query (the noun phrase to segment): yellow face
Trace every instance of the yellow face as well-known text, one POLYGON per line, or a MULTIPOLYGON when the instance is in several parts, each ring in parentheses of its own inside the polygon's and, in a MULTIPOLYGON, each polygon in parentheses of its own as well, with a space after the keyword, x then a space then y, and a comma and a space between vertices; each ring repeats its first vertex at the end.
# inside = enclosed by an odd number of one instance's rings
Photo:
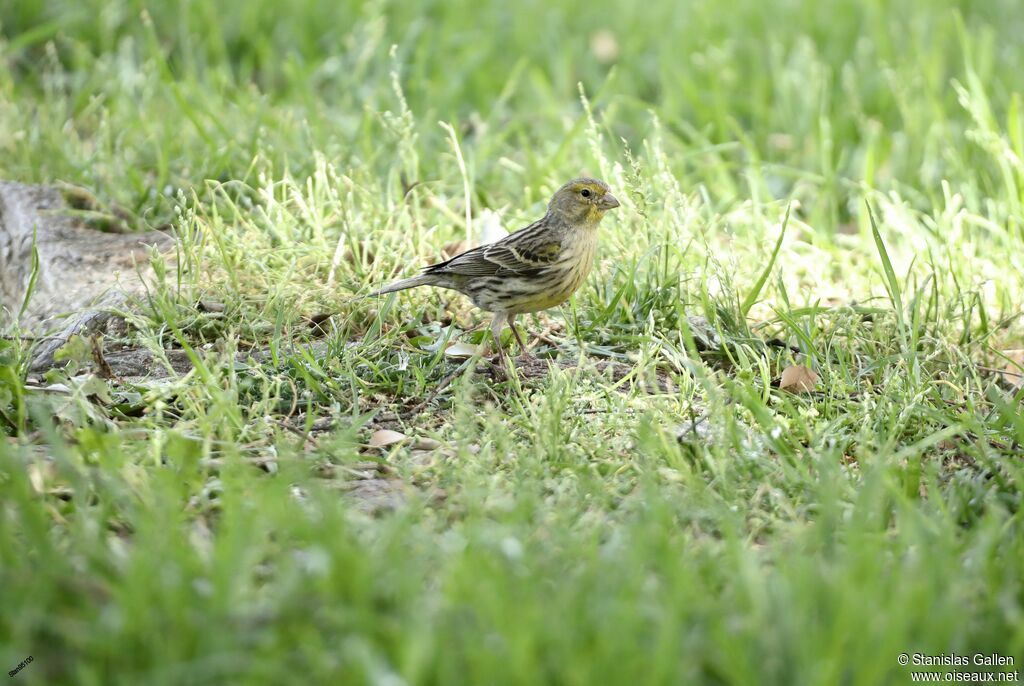
POLYGON ((606 211, 618 207, 620 203, 611 193, 609 187, 601 180, 589 178, 580 178, 569 182, 563 186, 556 192, 549 205, 549 211, 555 212, 573 222, 595 223, 600 221, 606 211))

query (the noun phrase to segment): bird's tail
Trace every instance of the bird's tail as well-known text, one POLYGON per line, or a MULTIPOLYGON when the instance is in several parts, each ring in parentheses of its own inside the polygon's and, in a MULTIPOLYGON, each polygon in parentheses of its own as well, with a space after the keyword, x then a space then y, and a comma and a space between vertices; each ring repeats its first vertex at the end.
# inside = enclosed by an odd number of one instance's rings
POLYGON ((397 281, 390 284, 363 297, 372 297, 412 288, 423 285, 436 285, 437 280, 436 276, 429 274, 424 274, 417 276, 408 278, 397 281))

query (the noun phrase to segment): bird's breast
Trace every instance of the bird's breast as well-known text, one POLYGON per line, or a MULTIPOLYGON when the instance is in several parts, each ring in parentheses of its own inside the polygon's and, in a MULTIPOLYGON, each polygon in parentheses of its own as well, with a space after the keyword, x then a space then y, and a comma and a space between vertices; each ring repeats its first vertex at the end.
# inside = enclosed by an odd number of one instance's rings
POLYGON ((522 313, 541 311, 562 304, 581 286, 591 271, 596 251, 596 232, 585 231, 566 242, 566 247, 555 263, 538 275, 529 295, 518 300, 507 311, 522 313))

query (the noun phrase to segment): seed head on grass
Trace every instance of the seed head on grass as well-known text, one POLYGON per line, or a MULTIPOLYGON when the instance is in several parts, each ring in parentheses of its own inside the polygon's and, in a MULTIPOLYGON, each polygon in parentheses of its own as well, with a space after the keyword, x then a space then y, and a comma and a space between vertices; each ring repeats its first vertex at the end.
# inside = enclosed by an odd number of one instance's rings
POLYGON ((620 205, 605 182, 591 178, 577 178, 563 185, 553 196, 543 218, 497 242, 471 249, 443 262, 426 267, 421 275, 397 281, 370 294, 375 296, 424 285, 456 290, 467 296, 477 307, 494 313, 490 331, 500 352, 499 334, 505 323, 509 325, 523 353, 527 354, 526 347, 514 325, 517 314, 537 312, 562 304, 579 288, 591 270, 596 250, 598 225, 607 211, 620 205))

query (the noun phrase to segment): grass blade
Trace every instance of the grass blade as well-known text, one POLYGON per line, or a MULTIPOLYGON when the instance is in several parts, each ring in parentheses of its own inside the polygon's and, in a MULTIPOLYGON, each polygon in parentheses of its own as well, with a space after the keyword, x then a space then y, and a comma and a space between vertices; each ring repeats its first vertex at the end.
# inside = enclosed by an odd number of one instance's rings
POLYGON ((901 288, 876 222, 870 203, 865 201, 875 244, 881 260, 885 277, 885 286, 896 312, 901 335, 906 336, 906 326, 904 318, 903 298, 901 288))
POLYGON ((40 267, 37 238, 37 231, 33 227, 33 235, 31 253, 31 267, 29 279, 17 318, 19 322, 27 310, 30 301, 38 279, 40 267))
POLYGON ((792 203, 790 202, 787 206, 785 215, 778 238, 769 261, 759 278, 741 305, 741 313, 744 318, 756 302, 767 280, 771 273, 782 245, 784 239, 790 216, 792 203))

